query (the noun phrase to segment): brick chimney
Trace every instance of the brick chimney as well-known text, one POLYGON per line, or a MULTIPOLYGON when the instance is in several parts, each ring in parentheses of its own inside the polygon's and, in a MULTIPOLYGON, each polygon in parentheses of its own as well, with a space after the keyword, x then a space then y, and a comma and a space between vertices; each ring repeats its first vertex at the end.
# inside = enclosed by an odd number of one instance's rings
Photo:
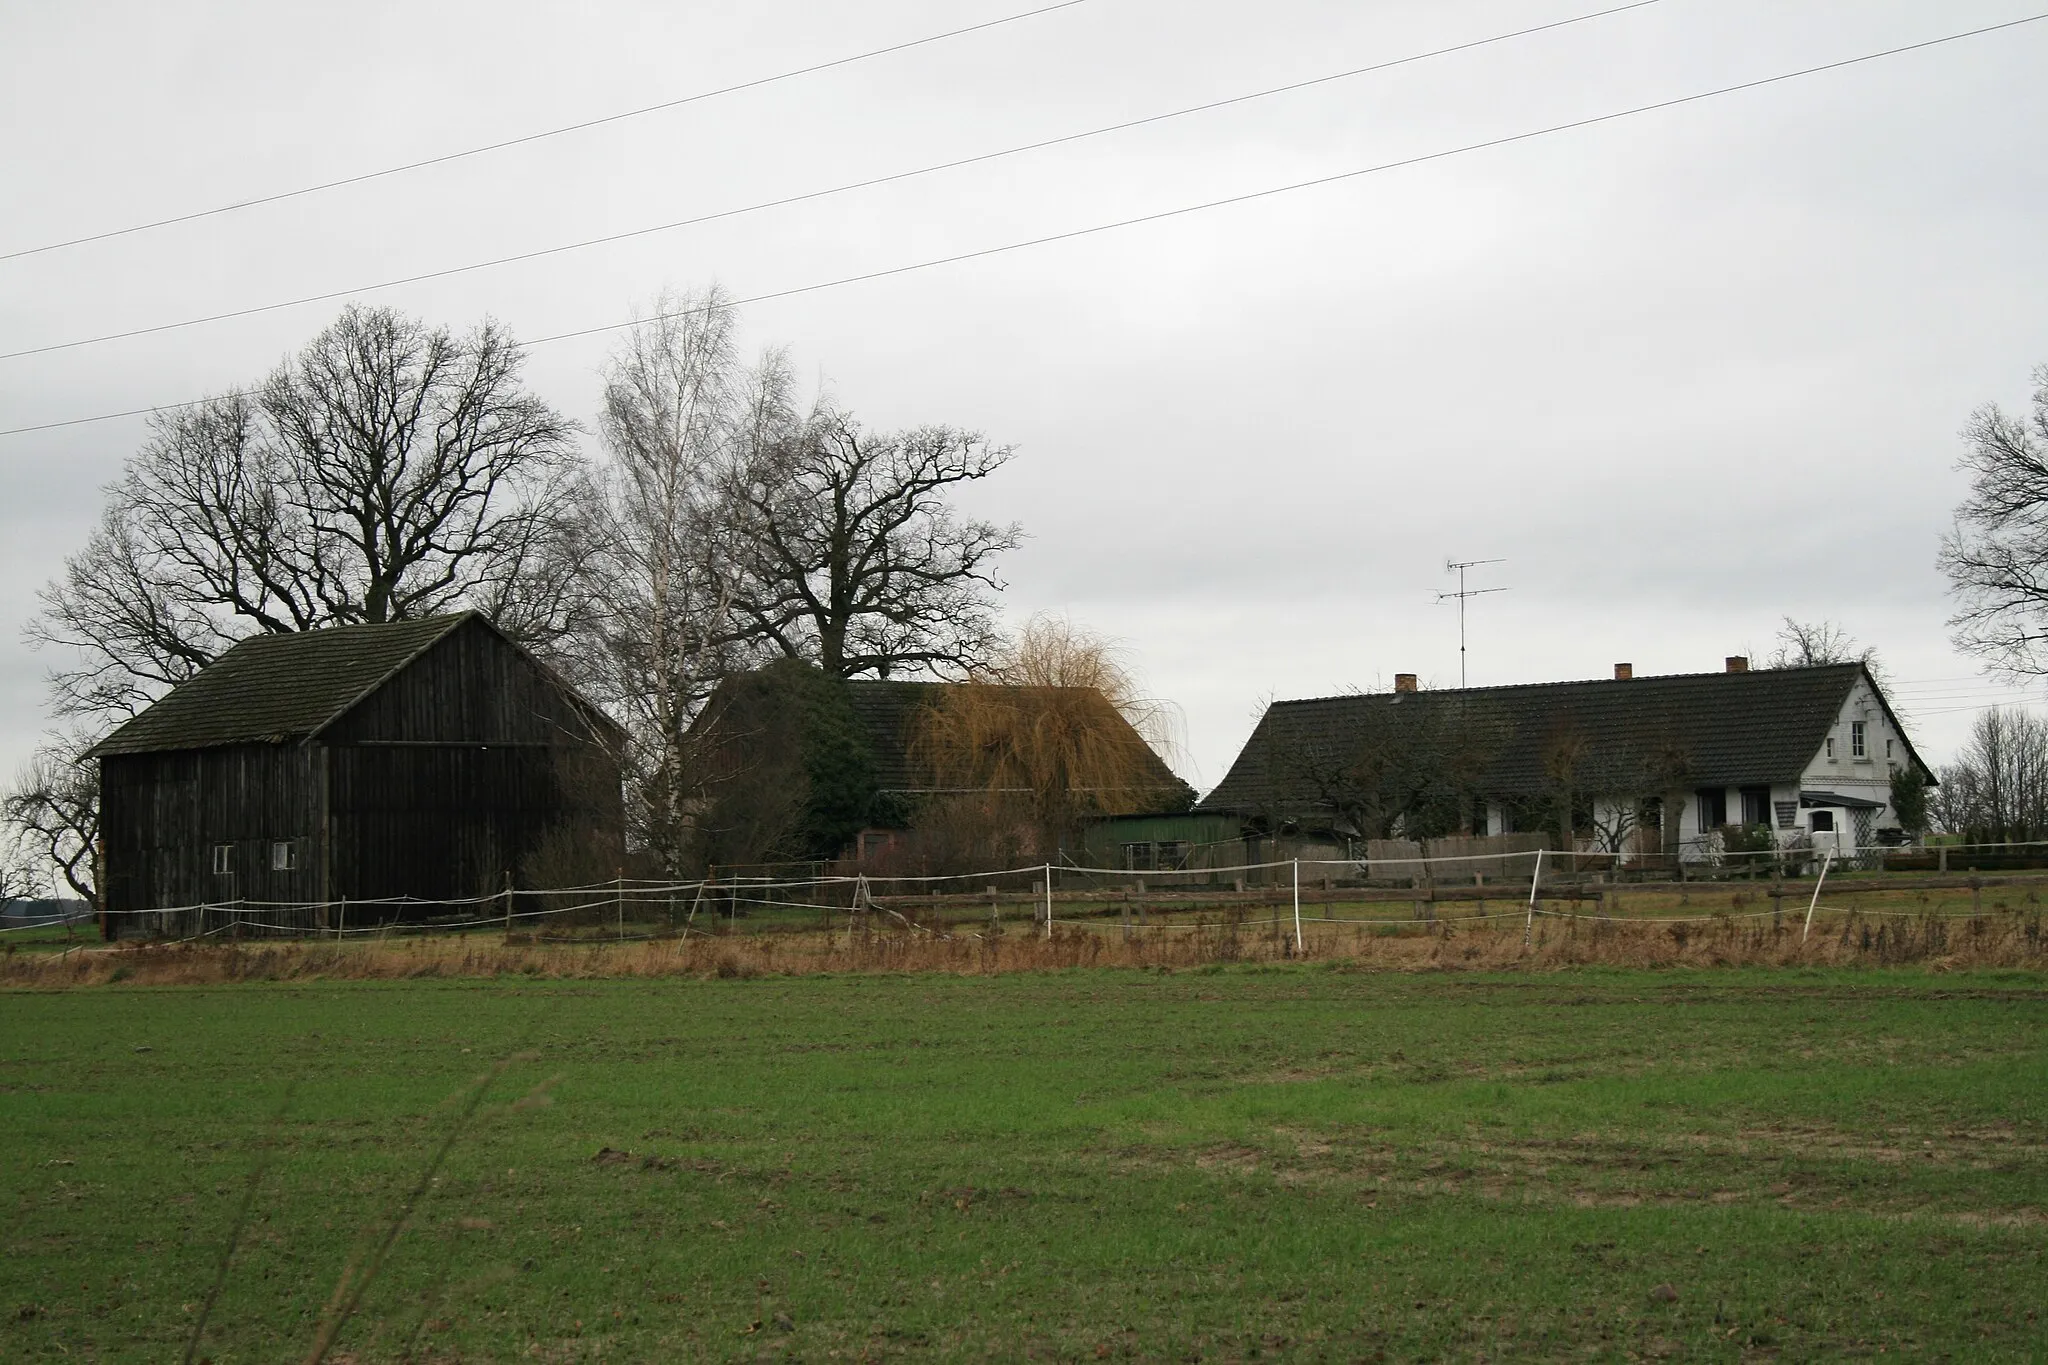
POLYGON ((1395 674, 1394 689, 1396 693, 1414 693, 1418 691, 1417 680, 1417 675, 1410 673, 1399 673, 1395 674))
POLYGON ((1619 662, 1614 665, 1614 680, 1623 681, 1632 679, 1632 664, 1627 662, 1619 662))
POLYGON ((1727 656, 1725 660, 1725 672, 1730 673, 1744 673, 1749 671, 1749 659, 1745 656, 1727 656))

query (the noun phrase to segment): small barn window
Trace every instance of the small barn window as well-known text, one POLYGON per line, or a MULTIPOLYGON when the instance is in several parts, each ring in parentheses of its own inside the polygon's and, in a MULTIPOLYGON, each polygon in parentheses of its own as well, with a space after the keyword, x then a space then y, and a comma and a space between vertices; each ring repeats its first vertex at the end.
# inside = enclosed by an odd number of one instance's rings
POLYGON ((1810 814, 1810 827, 1813 832, 1833 833, 1835 829, 1833 812, 1829 810, 1816 810, 1810 814))
POLYGON ((212 846, 211 855, 211 870, 216 875, 229 875, 232 871, 232 845, 223 843, 212 846))
POLYGON ((272 871, 291 871, 297 868, 297 847, 295 841, 276 841, 271 844, 270 866, 272 871))
POLYGON ((1187 859, 1187 845, 1185 841, 1159 841, 1156 846, 1156 869, 1162 871, 1174 871, 1183 868, 1187 859))

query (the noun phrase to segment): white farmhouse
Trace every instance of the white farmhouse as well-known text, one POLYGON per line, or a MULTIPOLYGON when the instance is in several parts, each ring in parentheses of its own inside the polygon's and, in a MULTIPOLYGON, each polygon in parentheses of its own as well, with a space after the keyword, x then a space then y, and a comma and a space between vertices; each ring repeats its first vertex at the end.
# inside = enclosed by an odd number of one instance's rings
POLYGON ((1846 855, 1873 846, 1899 825, 1890 803, 1894 769, 1934 781, 1872 675, 1857 663, 1756 670, 1732 656, 1722 672, 1641 677, 1621 663, 1610 680, 1418 691, 1413 675, 1397 675, 1395 691, 1275 703, 1269 707, 1227 776, 1197 809, 1241 816, 1248 830, 1351 839, 1406 834, 1545 832, 1561 836, 1567 809, 1575 845, 1624 855, 1675 850, 1688 859, 1715 857, 1735 839, 1807 844, 1846 855))

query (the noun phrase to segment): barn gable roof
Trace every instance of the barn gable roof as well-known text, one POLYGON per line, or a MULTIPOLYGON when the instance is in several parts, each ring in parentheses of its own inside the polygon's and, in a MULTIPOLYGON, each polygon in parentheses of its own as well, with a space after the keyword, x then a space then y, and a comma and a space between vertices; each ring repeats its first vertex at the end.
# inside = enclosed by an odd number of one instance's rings
MULTIPOLYGON (((1454 705, 1474 708, 1499 737, 1476 784, 1492 796, 1537 796, 1550 788, 1545 754, 1557 735, 1571 732, 1615 770, 1660 753, 1679 752, 1687 762, 1686 785, 1717 786, 1796 781, 1817 753, 1855 683, 1868 676, 1860 663, 1730 672, 1401 693, 1357 695, 1273 703, 1226 776, 1197 809, 1245 812, 1308 809, 1317 803, 1302 781, 1289 775, 1286 755, 1314 750, 1345 752, 1371 732, 1437 714, 1454 705)), ((1890 715, 1890 707, 1873 680, 1871 689, 1890 715)), ((1908 741, 1908 759, 1926 769, 1908 741)))
POLYGON ((471 620, 495 633, 497 628, 478 612, 469 612, 404 622, 336 627, 296 633, 257 635, 237 643, 212 664, 112 732, 89 752, 88 757, 170 751, 249 743, 283 743, 317 736, 436 644, 471 620))

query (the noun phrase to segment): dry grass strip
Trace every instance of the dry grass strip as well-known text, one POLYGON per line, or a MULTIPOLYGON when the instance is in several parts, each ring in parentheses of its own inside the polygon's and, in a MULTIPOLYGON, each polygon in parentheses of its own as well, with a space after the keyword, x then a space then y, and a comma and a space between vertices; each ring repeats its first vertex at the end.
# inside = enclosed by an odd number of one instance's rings
POLYGON ((1662 924, 1600 919, 1539 919, 1526 947, 1521 923, 1312 926, 1301 950, 1281 926, 1247 929, 1227 924, 1191 931, 1062 928, 1049 939, 1028 932, 996 936, 916 930, 696 935, 637 942, 552 943, 443 935, 348 943, 272 941, 249 944, 120 944, 55 953, 0 953, 0 987, 46 988, 117 984, 194 985, 250 981, 527 977, 573 979, 926 972, 971 975, 1097 967, 1189 969, 1213 964, 1299 960, 1371 971, 1551 971, 1591 965, 1641 968, 1810 967, 2048 968, 2048 938, 2040 911, 2032 910, 1961 919, 1841 916, 1819 924, 1805 940, 1796 921, 1779 926, 1731 918, 1698 923, 1662 924))

